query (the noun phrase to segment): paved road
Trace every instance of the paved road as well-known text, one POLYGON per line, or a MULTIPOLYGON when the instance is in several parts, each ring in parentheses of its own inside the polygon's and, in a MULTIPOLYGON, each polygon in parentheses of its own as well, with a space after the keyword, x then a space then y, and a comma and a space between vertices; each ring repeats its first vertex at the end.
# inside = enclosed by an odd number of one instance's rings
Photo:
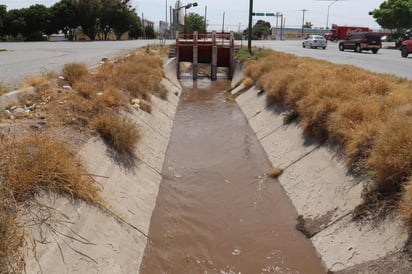
POLYGON ((158 44, 159 40, 132 40, 130 41, 104 41, 82 42, 18 42, 14 43, 0 42, 0 49, 6 49, 6 51, 0 51, 0 82, 9 87, 16 87, 19 82, 28 76, 39 75, 53 71, 59 73, 65 63, 80 62, 90 66, 96 65, 105 57, 109 58, 125 54, 131 50, 151 44, 158 44))
POLYGON ((274 50, 291 53, 298 56, 307 56, 328 61, 339 64, 352 64, 375 72, 391 74, 412 79, 412 53, 409 58, 402 58, 399 50, 383 48, 377 54, 373 54, 369 51, 365 51, 361 53, 356 53, 349 50, 341 52, 338 49, 338 43, 333 42, 329 42, 326 50, 318 49, 310 49, 302 47, 302 41, 294 40, 290 40, 286 41, 253 41, 251 45, 270 48, 274 50))
MULTIPOLYGON (((16 87, 19 82, 26 77, 32 75, 39 75, 51 71, 60 72, 64 64, 74 62, 81 62, 89 66, 96 65, 105 57, 112 58, 112 57, 122 55, 133 49, 151 44, 158 44, 159 40, 134 40, 130 41, 105 41, 83 42, 37 42, 15 43, 0 43, 0 48, 7 50, 5 51, 0 51, 0 82, 11 87, 16 87)), ((410 79, 412 79, 412 53, 410 58, 401 58, 399 50, 390 49, 381 49, 376 55, 369 52, 364 52, 360 54, 349 51, 340 52, 336 43, 330 42, 326 50, 318 49, 303 49, 300 40, 288 40, 286 41, 252 41, 253 46, 265 47, 280 51, 287 52, 300 56, 308 56, 340 64, 350 64, 362 67, 376 72, 393 74, 410 79)), ((242 45, 246 46, 248 41, 241 41, 242 45)), ((172 43, 175 41, 170 40, 165 43, 172 43)))

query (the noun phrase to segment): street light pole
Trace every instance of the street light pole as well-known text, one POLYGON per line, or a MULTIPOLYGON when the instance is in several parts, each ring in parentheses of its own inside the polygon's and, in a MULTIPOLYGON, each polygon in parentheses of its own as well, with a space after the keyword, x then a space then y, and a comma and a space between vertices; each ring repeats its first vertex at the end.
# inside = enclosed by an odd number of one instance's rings
POLYGON ((340 0, 333 0, 333 2, 328 5, 327 14, 326 29, 328 29, 329 17, 329 12, 330 6, 331 6, 338 1, 340 0))
POLYGON ((198 6, 198 3, 196 2, 192 2, 194 3, 189 3, 187 4, 174 9, 173 10, 173 26, 174 32, 173 36, 175 36, 176 32, 176 29, 179 24, 179 11, 184 8, 185 9, 184 22, 184 26, 186 29, 186 10, 192 7, 194 7, 198 6), (176 23, 177 20, 177 25, 176 23))

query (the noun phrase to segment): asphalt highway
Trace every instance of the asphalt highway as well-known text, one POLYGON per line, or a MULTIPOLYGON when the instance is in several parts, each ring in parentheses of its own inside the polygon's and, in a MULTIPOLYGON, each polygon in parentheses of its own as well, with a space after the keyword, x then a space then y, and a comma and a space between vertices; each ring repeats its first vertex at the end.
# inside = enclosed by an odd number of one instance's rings
POLYGON ((64 64, 78 62, 91 66, 99 64, 102 58, 110 58, 126 54, 131 50, 151 44, 159 44, 160 40, 132 40, 128 41, 113 41, 73 42, 0 42, 0 77, 0 81, 3 85, 14 88, 28 76, 38 76, 52 71, 57 73, 61 72, 64 64))
MULTIPOLYGON (((5 42, 0 42, 0 82, 4 85, 14 88, 25 78, 29 76, 41 75, 53 71, 59 73, 65 63, 80 62, 90 66, 97 65, 104 58, 112 58, 116 56, 127 54, 131 50, 151 44, 159 44, 160 40, 132 40, 130 41, 108 41, 78 42, 17 42, 13 43, 5 42)), ((302 48, 302 40, 292 40, 272 41, 252 41, 252 46, 264 47, 279 51, 291 53, 298 56, 307 56, 328 61, 339 64, 349 64, 358 66, 376 72, 390 74, 412 79, 412 55, 407 58, 402 58, 399 50, 383 48, 376 54, 367 51, 360 53, 349 51, 339 52, 337 43, 329 42, 326 50, 320 49, 314 49, 302 48)), ((236 41, 237 44, 247 46, 247 41, 236 41)), ((175 41, 169 40, 165 43, 170 44, 175 41)))

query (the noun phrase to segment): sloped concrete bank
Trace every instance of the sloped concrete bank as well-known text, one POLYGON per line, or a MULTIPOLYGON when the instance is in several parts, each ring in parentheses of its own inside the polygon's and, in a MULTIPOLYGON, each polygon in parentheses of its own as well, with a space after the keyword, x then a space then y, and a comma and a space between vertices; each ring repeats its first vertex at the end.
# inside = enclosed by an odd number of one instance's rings
MULTIPOLYGON (((301 230, 310 238, 325 266, 331 272, 354 273, 388 273, 388 269, 392 273, 409 273, 397 271, 397 260, 393 260, 392 265, 384 266, 378 263, 374 266, 377 260, 388 258, 402 249, 408 239, 401 222, 395 217, 377 224, 364 223, 360 224, 352 221, 351 214, 356 206, 362 202, 361 193, 365 182, 348 175, 344 163, 334 151, 333 147, 321 145, 314 141, 303 137, 301 128, 298 123, 284 124, 285 111, 281 106, 268 104, 264 92, 253 86, 245 92, 242 84, 230 91, 235 95, 239 92, 236 100, 267 154, 274 168, 283 168, 283 173, 278 179, 301 217, 297 226, 301 230)), ((234 88, 243 78, 242 69, 239 64, 236 70, 232 84, 234 88)))
POLYGON ((161 171, 172 128, 174 117, 181 92, 181 87, 176 78, 173 61, 169 61, 164 67, 166 76, 161 82, 169 92, 167 101, 152 96, 152 114, 139 110, 127 114, 142 131, 143 137, 135 153, 137 159, 118 159, 109 153, 105 144, 97 137, 90 139, 81 149, 79 153, 90 173, 96 175, 96 179, 102 189, 102 193, 112 211, 121 218, 116 218, 82 202, 73 202, 59 196, 47 194, 39 198, 37 217, 41 214, 44 218, 42 222, 31 222, 30 215, 26 217, 31 234, 28 250, 26 256, 26 273, 138 273, 146 244, 150 220, 155 204, 161 179, 161 171), (35 253, 30 249, 30 245, 36 248, 35 253))

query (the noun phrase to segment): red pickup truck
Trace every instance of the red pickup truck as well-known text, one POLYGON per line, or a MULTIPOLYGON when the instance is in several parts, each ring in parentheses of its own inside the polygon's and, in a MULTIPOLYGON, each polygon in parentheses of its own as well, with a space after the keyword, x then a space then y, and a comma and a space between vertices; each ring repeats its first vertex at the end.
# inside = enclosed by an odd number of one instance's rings
POLYGON ((412 53, 412 40, 410 39, 402 41, 401 47, 400 48, 401 52, 401 56, 406 58, 406 56, 407 58, 409 53, 412 53))

